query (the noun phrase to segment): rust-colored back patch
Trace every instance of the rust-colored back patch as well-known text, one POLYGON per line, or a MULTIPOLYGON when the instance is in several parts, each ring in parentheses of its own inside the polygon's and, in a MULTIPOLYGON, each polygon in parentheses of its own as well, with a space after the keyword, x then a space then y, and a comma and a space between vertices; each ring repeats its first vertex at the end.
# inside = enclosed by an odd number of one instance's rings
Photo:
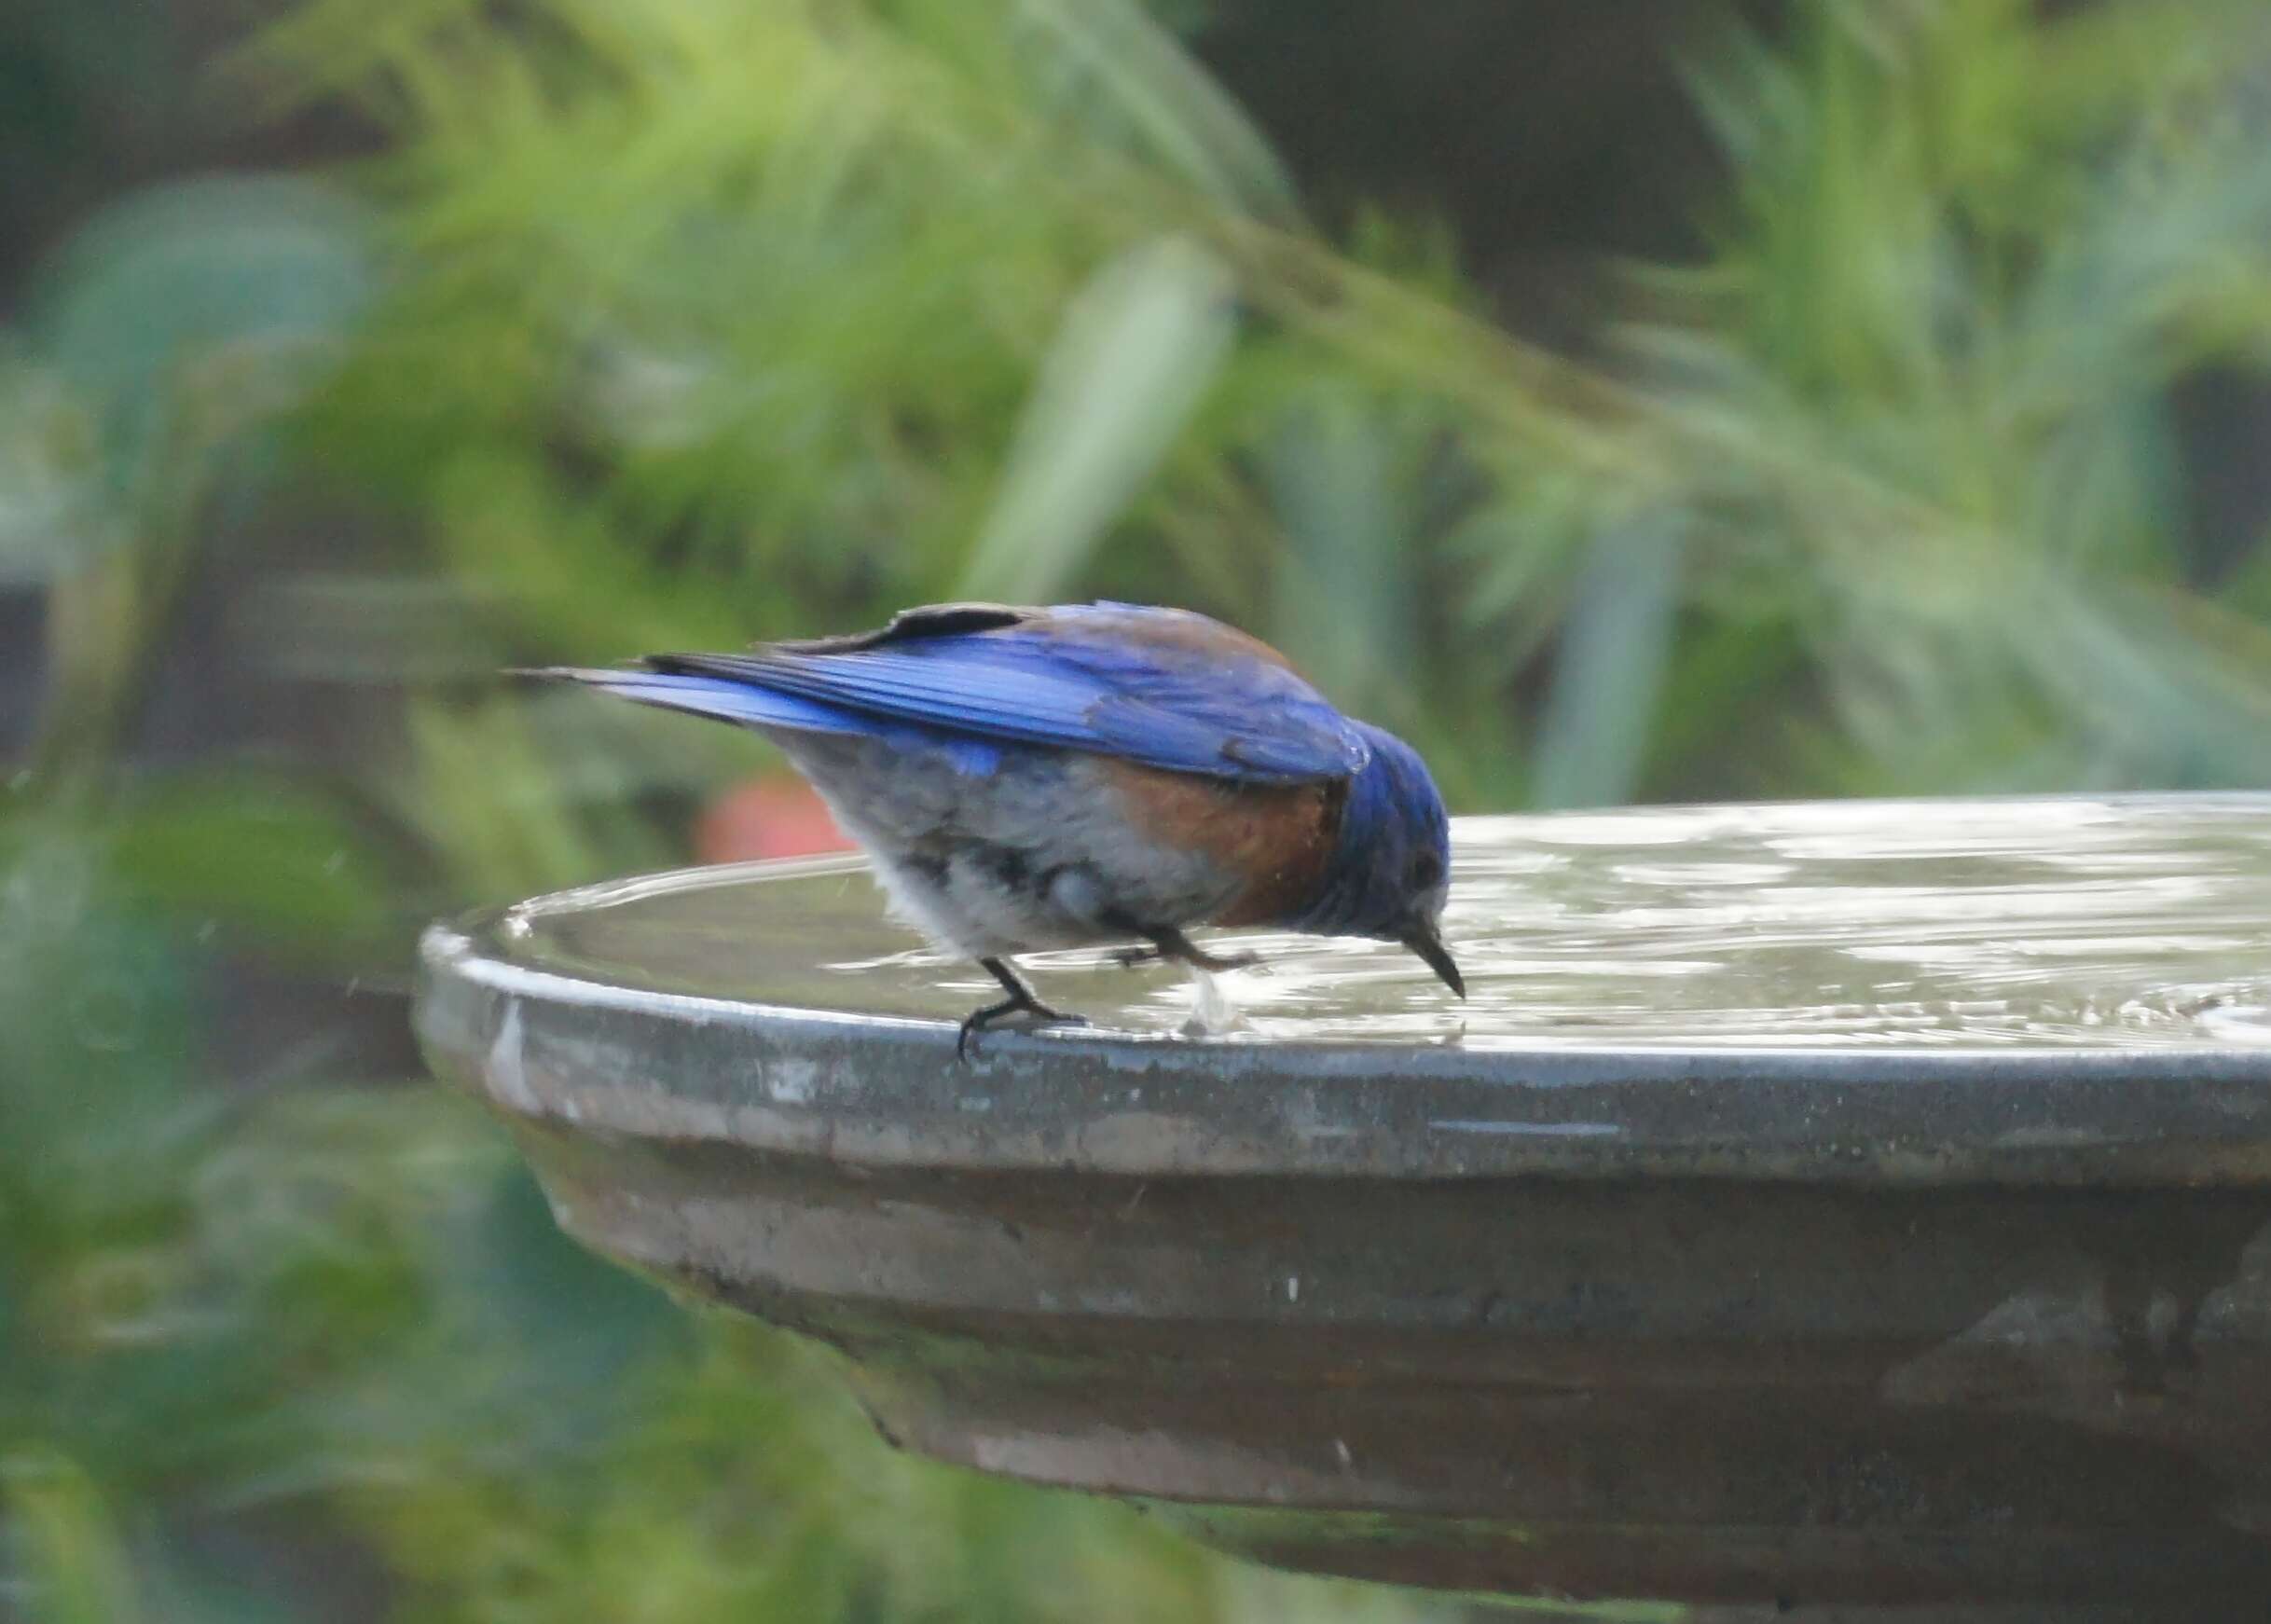
POLYGON ((1179 650, 1211 660, 1233 660, 1244 655, 1291 671, 1291 664, 1282 653, 1245 631, 1201 615, 1153 616, 1130 626, 1130 634, 1151 648, 1179 650))
POLYGON ((1337 841, 1348 787, 1343 778, 1288 785, 1261 785, 1158 769, 1121 760, 1108 760, 1105 767, 1138 827, 1163 843, 1199 852, 1246 881, 1239 894, 1208 922, 1226 927, 1266 924, 1302 911, 1315 899, 1337 841))

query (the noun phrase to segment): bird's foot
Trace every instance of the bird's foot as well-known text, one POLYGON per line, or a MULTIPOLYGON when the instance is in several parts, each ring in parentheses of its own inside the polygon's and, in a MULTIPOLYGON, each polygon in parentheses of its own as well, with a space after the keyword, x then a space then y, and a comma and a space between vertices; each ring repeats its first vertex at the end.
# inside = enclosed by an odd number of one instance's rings
POLYGON ((1217 955, 1194 950, 1182 960, 1199 970, 1217 973, 1259 966, 1264 961, 1259 954, 1252 951, 1242 951, 1226 955, 1217 955))
POLYGON ((1150 946, 1115 949, 1111 958, 1123 968, 1133 969, 1153 961, 1173 960, 1211 973, 1255 967, 1263 962, 1259 955, 1250 951, 1217 956, 1198 946, 1176 929, 1141 932, 1149 938, 1150 946))
POLYGON ((1054 1025, 1087 1025, 1086 1018, 1053 1009, 1042 1002, 1025 981, 1004 958, 987 957, 979 961, 1000 984, 1008 996, 997 1003, 982 1007, 964 1019, 957 1030, 956 1052, 957 1062, 967 1062, 971 1039, 981 1032, 1012 1021, 1026 1028, 1054 1025))
POLYGON ((956 1052, 957 1061, 968 1061, 971 1041, 980 1034, 1005 1025, 1025 1030, 1053 1025, 1084 1026, 1090 1024, 1084 1016, 1056 1010, 1036 1000, 1020 1000, 1012 998, 979 1009, 964 1019, 957 1030, 956 1052))

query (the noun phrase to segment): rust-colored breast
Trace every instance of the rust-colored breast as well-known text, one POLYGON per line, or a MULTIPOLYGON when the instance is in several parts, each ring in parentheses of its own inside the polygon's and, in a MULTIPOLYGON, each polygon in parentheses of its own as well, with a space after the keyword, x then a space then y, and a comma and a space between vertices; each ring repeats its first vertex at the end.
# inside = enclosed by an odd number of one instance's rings
POLYGON ((1241 891, 1209 922, 1231 927, 1268 923, 1305 908, 1321 885, 1338 836, 1347 783, 1338 779, 1284 786, 1259 785, 1193 776, 1113 760, 1108 769, 1139 828, 1163 843, 1200 852, 1246 881, 1241 891))

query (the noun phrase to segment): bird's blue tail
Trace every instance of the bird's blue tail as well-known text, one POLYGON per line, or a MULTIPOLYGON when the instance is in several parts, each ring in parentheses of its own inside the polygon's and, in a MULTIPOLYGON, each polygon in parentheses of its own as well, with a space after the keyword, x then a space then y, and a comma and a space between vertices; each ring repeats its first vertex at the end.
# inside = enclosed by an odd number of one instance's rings
POLYGON ((874 722, 822 703, 716 677, 616 668, 544 667, 520 671, 517 675, 585 684, 640 704, 760 728, 863 736, 876 731, 874 722))

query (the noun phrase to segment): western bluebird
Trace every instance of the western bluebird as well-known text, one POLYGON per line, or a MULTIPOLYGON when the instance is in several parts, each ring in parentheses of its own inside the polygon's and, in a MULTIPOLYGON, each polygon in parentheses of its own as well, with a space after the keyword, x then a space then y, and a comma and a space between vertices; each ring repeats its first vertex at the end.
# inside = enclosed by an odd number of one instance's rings
POLYGON ((998 1020, 1078 1021, 1044 1005, 1009 960, 1021 952, 1135 940, 1121 960, 1174 959, 1202 972, 1256 962, 1209 954, 1183 934, 1191 925, 1253 926, 1399 941, 1463 998, 1464 983, 1438 933, 1448 888, 1448 822, 1438 791, 1418 753, 1391 734, 1342 715, 1265 643, 1194 612, 1102 602, 1041 609, 968 603, 910 609, 868 634, 763 645, 745 654, 654 654, 624 669, 553 668, 531 674, 583 682, 644 704, 738 723, 776 741, 874 861, 899 915, 935 941, 977 959, 1007 995, 962 1022, 957 1047, 998 1020))

